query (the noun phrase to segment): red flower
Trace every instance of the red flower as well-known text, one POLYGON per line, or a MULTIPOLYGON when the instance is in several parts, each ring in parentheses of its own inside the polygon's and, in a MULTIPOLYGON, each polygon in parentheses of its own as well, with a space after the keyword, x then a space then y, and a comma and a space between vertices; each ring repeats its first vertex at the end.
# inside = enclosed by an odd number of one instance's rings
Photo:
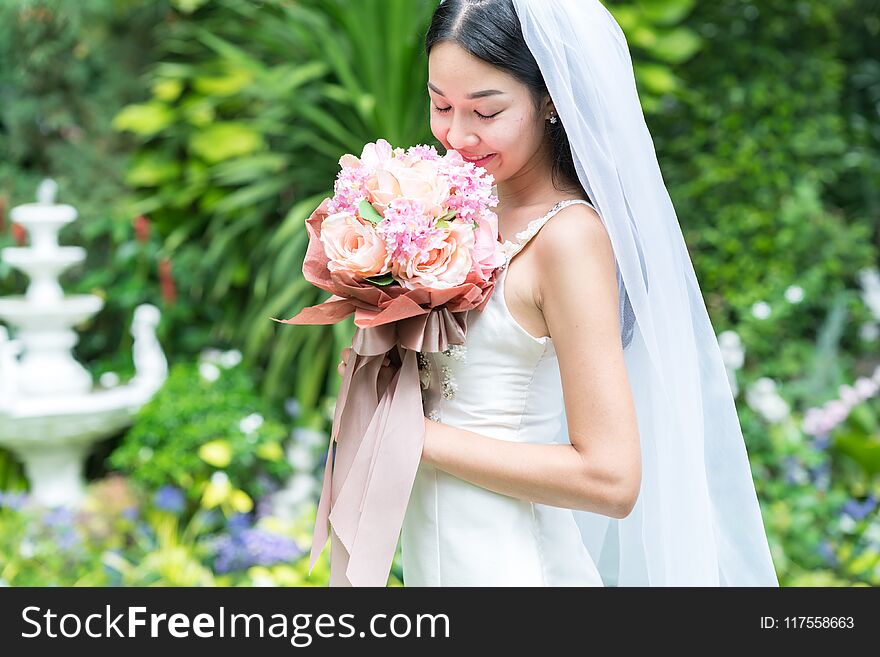
POLYGON ((139 215, 133 219, 134 230, 136 239, 141 243, 145 243, 148 241, 150 233, 150 220, 144 215, 139 215))
POLYGON ((168 304, 173 304, 176 300, 177 295, 175 282, 173 277, 171 263, 168 258, 163 258, 159 263, 159 275, 162 298, 168 304))
POLYGON ((12 225, 12 231, 16 244, 21 247, 25 245, 26 241, 26 231, 20 224, 14 223, 12 225))

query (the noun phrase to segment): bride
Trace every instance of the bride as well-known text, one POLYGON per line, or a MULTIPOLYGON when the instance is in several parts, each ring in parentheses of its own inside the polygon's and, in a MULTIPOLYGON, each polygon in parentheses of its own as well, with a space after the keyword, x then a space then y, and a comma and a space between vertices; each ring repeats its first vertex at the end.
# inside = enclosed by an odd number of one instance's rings
POLYGON ((440 353, 420 355, 426 428, 425 444, 400 535, 405 586, 778 586, 743 439, 719 349, 642 114, 625 36, 599 0, 446 0, 437 6, 425 39, 432 132, 439 142, 494 175, 499 203, 495 209, 507 259, 485 308, 469 313, 466 345, 440 353))

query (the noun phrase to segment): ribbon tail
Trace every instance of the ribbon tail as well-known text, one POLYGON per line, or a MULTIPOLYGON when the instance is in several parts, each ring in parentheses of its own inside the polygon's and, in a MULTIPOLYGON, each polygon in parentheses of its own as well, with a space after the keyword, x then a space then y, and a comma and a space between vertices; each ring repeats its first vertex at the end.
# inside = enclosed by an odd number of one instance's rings
POLYGON ((346 577, 351 586, 385 586, 421 456, 424 439, 424 419, 415 351, 405 350, 403 363, 387 389, 369 425, 351 470, 331 513, 330 522, 347 551, 346 577))
MULTIPOLYGON (((350 469, 349 464, 351 451, 357 444, 360 431, 359 418, 366 411, 359 406, 366 404, 368 408, 371 400, 360 395, 349 395, 352 390, 360 390, 362 386, 369 386, 372 379, 374 390, 378 363, 356 354, 348 361, 343 377, 337 399, 331 431, 321 493, 317 510, 310 556, 309 575, 323 550, 330 532, 329 527, 331 510, 335 503, 334 494, 344 482, 350 469), (346 438, 340 443, 339 438, 341 432, 346 438)), ((336 541, 331 536, 331 572, 334 559, 334 545, 336 541)))
POLYGON ((308 574, 310 575, 320 554, 322 553, 328 537, 329 510, 330 504, 334 441, 330 439, 321 492, 317 510, 310 556, 310 562, 308 574))

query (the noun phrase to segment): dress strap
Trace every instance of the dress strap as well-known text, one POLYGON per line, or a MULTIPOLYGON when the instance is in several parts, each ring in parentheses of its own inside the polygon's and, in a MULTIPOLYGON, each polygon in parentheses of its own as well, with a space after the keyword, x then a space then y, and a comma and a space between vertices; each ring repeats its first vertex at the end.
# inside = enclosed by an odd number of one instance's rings
POLYGON ((524 248, 529 241, 533 238, 545 223, 557 213, 570 205, 580 203, 596 209, 591 203, 581 199, 567 199, 557 203, 544 215, 529 222, 526 228, 516 234, 514 240, 507 240, 502 247, 507 257, 508 263, 511 258, 524 248))

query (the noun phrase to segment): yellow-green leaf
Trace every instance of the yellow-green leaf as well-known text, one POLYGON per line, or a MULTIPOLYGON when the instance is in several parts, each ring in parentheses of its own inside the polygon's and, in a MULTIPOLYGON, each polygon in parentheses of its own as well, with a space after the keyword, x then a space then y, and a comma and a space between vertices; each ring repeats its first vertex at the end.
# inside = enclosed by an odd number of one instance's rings
POLYGON ((240 513, 249 513, 253 507, 253 502, 250 496, 239 488, 231 492, 230 503, 234 510, 240 513))
POLYGON ((167 106, 158 102, 150 102, 141 104, 134 104, 126 106, 114 117, 112 124, 115 129, 122 131, 129 131, 144 136, 150 136, 159 132, 172 123, 175 117, 174 112, 167 106))
POLYGON ((181 168, 177 161, 156 153, 145 153, 134 158, 125 176, 126 183, 133 187, 147 187, 158 186, 164 182, 174 180, 180 176, 181 168))
POLYGON ((191 136, 189 143, 190 149, 197 155, 208 162, 213 163, 252 153, 265 147, 263 136, 243 123, 225 122, 208 126, 191 136))
POLYGON ((200 458, 209 464, 216 467, 221 468, 228 466, 232 458, 232 450, 228 441, 222 439, 209 442, 204 444, 199 447, 198 452, 200 458))
POLYGON ((271 461, 281 461, 284 457, 284 453, 280 445, 276 442, 267 442, 259 445, 256 450, 256 453, 260 458, 271 461))
POLYGON ((183 89, 183 84, 181 80, 175 79, 169 79, 161 79, 154 83, 152 90, 155 97, 159 100, 169 102, 177 99, 180 95, 183 89))
POLYGON ((253 77, 251 73, 244 68, 230 68, 225 75, 209 77, 205 76, 201 77, 196 77, 193 81, 193 86, 196 91, 205 95, 212 96, 226 96, 238 93, 253 81, 253 77))

